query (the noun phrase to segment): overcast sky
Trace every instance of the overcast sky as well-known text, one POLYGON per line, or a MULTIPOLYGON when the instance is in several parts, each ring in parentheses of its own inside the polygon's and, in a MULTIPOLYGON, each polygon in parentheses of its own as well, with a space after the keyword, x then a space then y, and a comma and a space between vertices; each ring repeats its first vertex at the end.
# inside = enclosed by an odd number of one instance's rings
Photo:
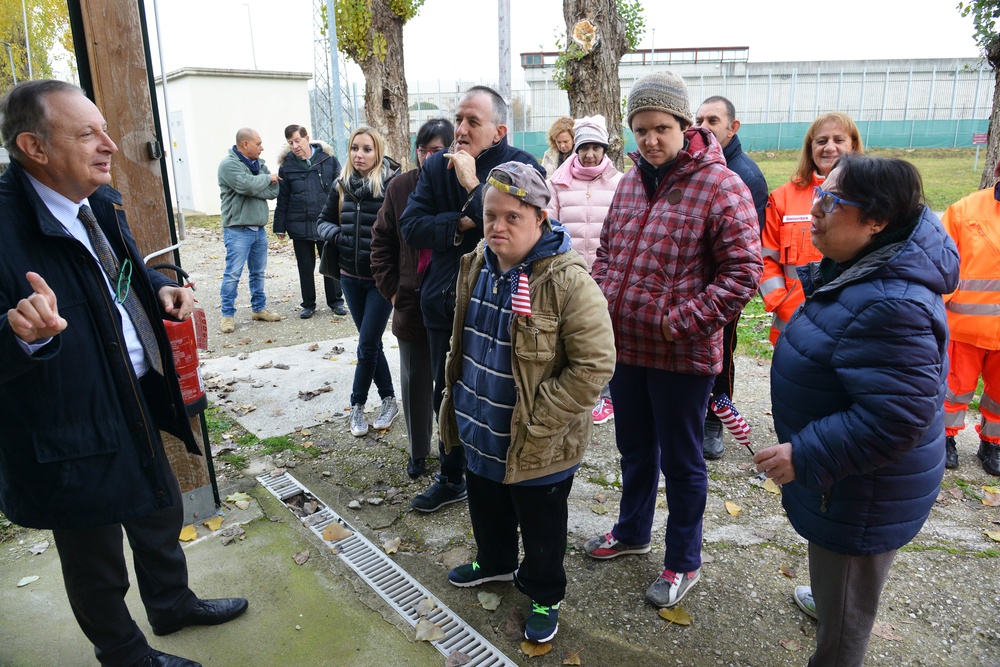
MULTIPOLYGON (((641 47, 667 48, 748 46, 751 62, 863 59, 977 57, 971 19, 959 17, 956 0, 840 0, 826 5, 770 0, 715 0, 704 5, 685 3, 645 0, 646 30, 641 47)), ((261 69, 311 72, 314 66, 312 0, 158 0, 166 71, 193 66, 248 69, 261 69)), ((410 81, 496 80, 498 27, 496 4, 490 0, 427 0, 417 16, 404 27, 405 66, 410 81)), ((555 50, 556 32, 564 26, 561 0, 509 0, 512 38, 512 74, 515 81, 521 77, 519 54, 526 51, 555 50)), ((146 2, 154 54, 154 70, 159 71, 152 0, 146 2)))

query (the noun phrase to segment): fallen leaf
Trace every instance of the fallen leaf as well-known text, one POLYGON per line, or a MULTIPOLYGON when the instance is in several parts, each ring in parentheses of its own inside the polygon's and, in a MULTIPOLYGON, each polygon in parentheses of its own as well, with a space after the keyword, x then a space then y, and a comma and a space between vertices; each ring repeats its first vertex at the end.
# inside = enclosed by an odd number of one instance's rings
POLYGON ((445 667, 460 667, 469 663, 473 659, 468 655, 455 649, 447 658, 445 663, 445 667))
POLYGON ((294 562, 298 565, 302 565, 309 560, 311 554, 309 550, 299 552, 295 553, 293 557, 294 562))
POLYGON ((732 516, 737 516, 741 512, 742 508, 733 501, 726 501, 725 504, 726 511, 732 516))
POLYGON ((597 502, 602 504, 606 502, 606 498, 604 494, 602 493, 598 493, 594 495, 593 499, 597 502))
POLYGON ((994 494, 1000 493, 1000 486, 982 486, 983 491, 994 494))
POLYGON ((572 665, 577 666, 582 665, 581 659, 578 655, 584 650, 582 649, 574 652, 572 651, 566 652, 563 656, 562 665, 572 665))
POLYGON ((795 569, 791 567, 787 566, 781 566, 778 571, 782 574, 791 579, 797 578, 797 573, 795 569))
POLYGON ((782 647, 792 652, 795 652, 801 650, 801 645, 794 640, 780 640, 779 643, 782 647))
POLYGON ((38 580, 40 578, 37 574, 32 576, 25 577, 18 581, 17 587, 23 587, 38 580))
POLYGON ((601 515, 607 514, 608 508, 604 505, 597 504, 591 507, 591 511, 596 514, 601 515))
POLYGON ((499 608, 502 598, 494 593, 484 592, 479 592, 477 596, 482 608, 488 611, 494 611, 499 608))
POLYGON ((42 542, 38 543, 29 548, 29 552, 33 555, 38 555, 44 552, 51 544, 47 541, 42 542))
POLYGON ((886 622, 876 622, 872 629, 872 634, 886 640, 895 641, 903 641, 903 637, 897 633, 895 631, 892 625, 886 622))
POLYGON ((941 504, 946 503, 947 499, 945 496, 943 491, 939 491, 939 492, 935 500, 936 503, 940 503, 941 504))
POLYGON ((523 653, 530 658, 544 655, 551 651, 552 645, 548 642, 540 644, 532 641, 527 640, 520 642, 520 648, 523 653))
POLYGON ((985 535, 994 541, 1000 542, 1000 530, 996 531, 983 531, 985 535))
POLYGON ((445 637, 446 634, 443 629, 425 618, 421 618, 416 625, 416 630, 415 639, 418 641, 425 641, 430 642, 439 640, 445 637))
POLYGON ((237 539, 244 539, 245 535, 245 531, 239 526, 229 526, 218 533, 221 542, 223 546, 226 546, 237 539))
POLYGON ((1000 493, 988 491, 989 487, 983 487, 984 493, 981 501, 983 505, 991 507, 996 507, 1000 506, 1000 493))
POLYGON ((691 616, 680 606, 675 606, 673 607, 660 609, 658 615, 672 624, 684 626, 690 626, 692 621, 691 616))
POLYGON ((323 539, 332 542, 337 542, 353 535, 353 532, 343 526, 335 521, 334 521, 325 528, 322 534, 323 539))
POLYGON ((194 541, 197 537, 197 533, 194 525, 186 525, 180 532, 179 539, 182 541, 194 541))
POLYGON ((206 527, 213 531, 218 530, 224 521, 224 517, 217 515, 212 518, 203 522, 206 527))
POLYGON ((235 503, 241 501, 250 501, 252 497, 247 494, 242 492, 231 494, 225 497, 226 502, 235 503))
POLYGON ((950 488, 948 492, 954 499, 959 500, 963 500, 963 493, 962 489, 956 486, 957 487, 950 488))
POLYGON ((415 607, 415 611, 422 617, 427 616, 437 608, 436 601, 432 597, 428 597, 421 600, 415 607))
POLYGON ((781 494, 780 486, 775 483, 772 479, 768 478, 762 483, 762 488, 769 492, 773 494, 781 494))
POLYGON ((401 544, 401 538, 397 537, 392 539, 385 542, 383 546, 384 550, 387 554, 396 554, 401 544))

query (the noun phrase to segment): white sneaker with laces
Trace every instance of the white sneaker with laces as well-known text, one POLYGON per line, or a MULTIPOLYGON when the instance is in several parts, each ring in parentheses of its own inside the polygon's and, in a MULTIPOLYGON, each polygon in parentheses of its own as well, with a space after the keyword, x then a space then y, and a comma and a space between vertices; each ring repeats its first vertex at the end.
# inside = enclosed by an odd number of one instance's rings
POLYGON ((379 413, 373 422, 372 425, 375 430, 384 430, 389 428, 399 412, 397 401, 394 397, 387 397, 382 400, 381 408, 379 413))
POLYGON ((351 434, 356 437, 362 436, 368 433, 369 429, 369 425, 364 414, 364 405, 356 404, 351 406, 350 419, 350 426, 351 434))

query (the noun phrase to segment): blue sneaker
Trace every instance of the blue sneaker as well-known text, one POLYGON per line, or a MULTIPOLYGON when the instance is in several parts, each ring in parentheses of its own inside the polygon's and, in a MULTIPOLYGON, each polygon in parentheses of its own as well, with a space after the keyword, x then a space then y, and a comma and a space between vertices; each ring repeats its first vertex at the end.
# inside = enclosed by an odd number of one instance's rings
POLYGON ((532 600, 532 610, 526 622, 525 631, 525 638, 537 643, 549 642, 556 634, 558 629, 558 612, 561 602, 551 606, 544 606, 532 600))
POLYGON ((477 561, 473 562, 456 567, 449 572, 448 576, 449 582, 458 587, 470 587, 491 581, 513 581, 513 572, 504 573, 493 575, 484 572, 477 561))

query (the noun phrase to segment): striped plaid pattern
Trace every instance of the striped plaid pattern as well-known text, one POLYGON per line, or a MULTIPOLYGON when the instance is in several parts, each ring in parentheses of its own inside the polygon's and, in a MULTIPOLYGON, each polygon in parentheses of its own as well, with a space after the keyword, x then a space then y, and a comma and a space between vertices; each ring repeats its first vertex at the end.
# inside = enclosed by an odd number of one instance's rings
POLYGON ((757 289, 762 270, 759 230, 751 194, 737 175, 726 168, 721 148, 707 139, 708 131, 695 127, 687 130, 688 148, 680 152, 675 165, 650 200, 637 165, 624 176, 615 195, 604 226, 593 274, 608 301, 615 332, 619 363, 697 375, 715 375, 722 369, 722 328, 741 311, 757 289), (662 331, 665 320, 674 342, 667 342, 662 331))

